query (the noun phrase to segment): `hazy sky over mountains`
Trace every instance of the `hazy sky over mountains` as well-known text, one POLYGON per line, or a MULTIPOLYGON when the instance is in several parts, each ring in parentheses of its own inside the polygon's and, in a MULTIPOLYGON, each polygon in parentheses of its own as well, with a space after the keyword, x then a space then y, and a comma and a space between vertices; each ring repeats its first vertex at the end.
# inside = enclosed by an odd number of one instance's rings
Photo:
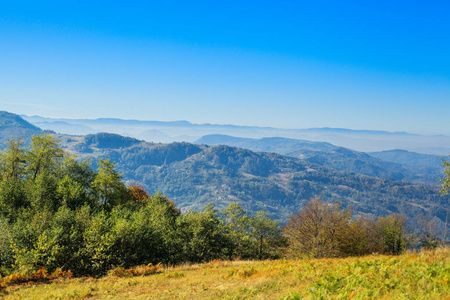
POLYGON ((287 128, 333 127, 450 134, 450 17, 450 3, 446 1, 269 1, 19 1, 0 1, 0 108, 14 113, 50 117, 81 118, 111 117, 148 120, 188 120, 195 123, 211 123, 268 126, 287 128))

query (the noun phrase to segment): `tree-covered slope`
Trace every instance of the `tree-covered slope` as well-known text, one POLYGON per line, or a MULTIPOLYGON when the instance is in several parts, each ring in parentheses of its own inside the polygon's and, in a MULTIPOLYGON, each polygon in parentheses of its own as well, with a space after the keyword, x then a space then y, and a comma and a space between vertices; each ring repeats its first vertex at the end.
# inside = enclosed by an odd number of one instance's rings
POLYGON ((250 150, 221 145, 211 147, 186 143, 158 144, 140 142, 127 147, 116 149, 89 148, 94 156, 115 160, 118 168, 124 175, 124 179, 130 182, 141 184, 150 192, 160 191, 174 201, 183 209, 200 209, 210 201, 224 208, 229 202, 238 201, 247 209, 252 212, 262 209, 268 210, 272 215, 283 220, 300 209, 305 202, 313 196, 321 194, 325 201, 340 201, 345 205, 351 205, 356 213, 379 216, 397 212, 402 213, 411 218, 423 214, 429 217, 436 216, 444 222, 446 211, 449 207, 448 197, 440 197, 438 187, 377 178, 341 171, 315 164, 309 161, 288 157, 273 153, 257 153, 250 150))
POLYGON ((6 142, 11 138, 20 138, 27 141, 34 135, 42 134, 44 131, 28 122, 19 116, 15 114, 3 111, 0 111, 0 148, 6 148, 6 142))
MULTIPOLYGON (((438 181, 441 174, 441 169, 437 169, 431 165, 427 164, 416 169, 405 164, 406 160, 401 160, 383 159, 384 155, 372 155, 333 145, 329 143, 290 139, 277 137, 257 139, 240 138, 222 135, 207 135, 196 141, 197 144, 214 145, 226 145, 244 148, 259 152, 273 152, 284 155, 303 159, 313 163, 343 171, 353 172, 359 174, 382 178, 389 178, 395 180, 401 180, 419 183, 434 184, 438 181)), ((427 161, 424 163, 431 163, 431 161, 427 161)))

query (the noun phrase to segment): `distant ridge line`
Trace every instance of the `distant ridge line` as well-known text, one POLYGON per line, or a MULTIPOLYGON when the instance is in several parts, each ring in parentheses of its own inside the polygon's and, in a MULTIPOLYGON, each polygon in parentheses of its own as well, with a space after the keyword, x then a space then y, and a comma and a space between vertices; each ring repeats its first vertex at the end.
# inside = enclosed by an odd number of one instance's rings
POLYGON ((359 133, 368 134, 378 134, 393 135, 397 134, 419 136, 436 136, 449 137, 446 135, 439 134, 437 135, 426 135, 401 131, 389 131, 365 129, 352 129, 344 128, 322 127, 300 128, 281 128, 269 126, 236 125, 232 124, 197 123, 193 123, 189 121, 185 120, 168 121, 148 120, 127 119, 115 118, 102 118, 88 119, 66 118, 49 118, 36 115, 29 116, 25 115, 20 115, 21 117, 30 118, 37 118, 48 121, 79 122, 108 122, 127 123, 136 125, 140 124, 145 125, 161 125, 180 126, 199 127, 206 126, 213 127, 236 128, 249 129, 249 128, 269 130, 301 131, 327 131, 344 133, 355 134, 359 133))

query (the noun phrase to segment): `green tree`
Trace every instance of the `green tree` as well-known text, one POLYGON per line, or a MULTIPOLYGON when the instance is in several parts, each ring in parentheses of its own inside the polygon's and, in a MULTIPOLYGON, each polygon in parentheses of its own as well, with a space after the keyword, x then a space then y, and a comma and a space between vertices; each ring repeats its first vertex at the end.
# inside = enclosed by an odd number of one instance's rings
POLYGON ((179 221, 181 217, 181 211, 176 207, 175 203, 159 192, 158 192, 147 199, 144 207, 140 205, 133 207, 142 207, 138 210, 149 217, 149 222, 156 238, 154 238, 156 242, 153 247, 152 253, 152 260, 149 262, 164 262, 162 263, 177 262, 183 260, 183 251, 179 251, 182 247, 182 235, 179 225, 179 221))
POLYGON ((253 241, 255 256, 259 259, 269 258, 273 258, 279 256, 279 248, 284 245, 285 240, 278 222, 272 219, 268 216, 267 212, 260 210, 255 215, 250 218, 250 224, 251 236, 253 241))
POLYGON ((23 140, 18 140, 10 139, 7 147, 0 156, 0 172, 2 180, 17 179, 22 178, 24 172, 25 162, 25 151, 23 145, 23 140))
MULTIPOLYGON (((449 194, 450 188, 450 162, 442 158, 444 169, 444 178, 443 178, 439 180, 443 182, 441 190, 441 195, 445 195, 449 194)), ((444 245, 448 239, 448 220, 450 212, 448 209, 446 212, 446 220, 444 226, 443 234, 442 239, 442 244, 444 245)))
POLYGON ((50 173, 46 171, 41 171, 33 181, 29 181, 26 187, 27 191, 26 191, 32 208, 36 210, 40 210, 44 208, 50 211, 55 212, 61 204, 60 198, 58 192, 58 179, 55 175, 50 173))
POLYGON ((443 162, 442 166, 444 167, 444 177, 439 180, 443 182, 442 184, 441 193, 443 195, 444 195, 448 194, 450 189, 450 162, 442 158, 442 162, 443 162))
POLYGON ((23 146, 23 141, 19 140, 10 139, 8 146, 0 155, 0 215, 9 218, 12 222, 16 218, 20 208, 26 206, 27 200, 24 184, 22 179, 24 174, 25 162, 26 162, 24 158, 25 154, 23 146))
POLYGON ((14 222, 18 216, 21 208, 28 206, 29 202, 28 202, 23 181, 18 179, 13 178, 9 178, 0 182, 0 216, 3 216, 10 220, 10 222, 14 222))
POLYGON ((113 236, 111 232, 112 224, 107 211, 103 210, 94 215, 93 215, 83 235, 83 242, 85 246, 81 251, 81 255, 84 259, 85 268, 85 272, 89 274, 105 274, 112 267, 111 256, 111 248, 113 244, 113 236))
POLYGON ((126 198, 127 189, 124 183, 121 181, 122 175, 118 173, 115 168, 115 164, 108 159, 104 160, 100 159, 98 162, 98 172, 93 182, 93 186, 97 192, 99 202, 105 207, 111 208, 115 205, 123 204, 127 197, 126 198))
POLYGON ((63 166, 62 170, 61 177, 68 176, 72 179, 79 183, 85 189, 89 192, 91 192, 93 182, 97 174, 92 167, 92 160, 88 158, 83 160, 78 160, 76 156, 71 156, 67 155, 63 162, 63 166))
POLYGON ((206 261, 222 257, 222 250, 225 243, 224 237, 222 233, 221 223, 219 219, 217 211, 212 204, 208 204, 203 212, 193 211, 189 212, 181 218, 179 227, 181 231, 181 235, 183 239, 183 244, 184 260, 188 261, 197 262, 206 261))
POLYGON ((405 231, 406 233, 405 216, 398 214, 393 214, 388 216, 377 219, 377 224, 383 243, 385 252, 396 255, 401 254, 406 248, 406 238, 405 231))
MULTIPOLYGON (((77 223, 78 218, 75 217, 79 212, 74 211, 65 206, 61 206, 58 210, 52 217, 50 226, 39 235, 32 251, 34 259, 34 263, 35 267, 44 266, 48 271, 53 271, 57 268, 76 270, 78 271, 79 257, 79 249, 83 247, 83 231, 84 227, 77 223)), ((89 210, 86 206, 85 210, 89 210)))
POLYGON ((26 160, 27 162, 26 171, 28 175, 34 181, 40 173, 46 172, 53 175, 57 176, 60 174, 61 168, 65 154, 63 150, 60 146, 58 141, 53 136, 49 135, 40 135, 32 137, 30 148, 26 153, 26 160))
POLYGON ((223 226, 225 237, 227 241, 225 250, 227 253, 227 255, 230 260, 234 257, 247 257, 249 254, 249 250, 251 241, 249 231, 250 233, 250 225, 249 218, 246 214, 245 210, 241 208, 240 204, 236 202, 231 202, 227 208, 221 211, 223 226))
POLYGON ((93 182, 96 176, 96 172, 92 168, 91 161, 89 158, 82 161, 77 160, 75 156, 67 156, 64 161, 60 178, 58 184, 58 193, 61 199, 63 205, 66 205, 72 209, 75 209, 83 206, 87 204, 92 208, 98 205, 96 200, 93 182))

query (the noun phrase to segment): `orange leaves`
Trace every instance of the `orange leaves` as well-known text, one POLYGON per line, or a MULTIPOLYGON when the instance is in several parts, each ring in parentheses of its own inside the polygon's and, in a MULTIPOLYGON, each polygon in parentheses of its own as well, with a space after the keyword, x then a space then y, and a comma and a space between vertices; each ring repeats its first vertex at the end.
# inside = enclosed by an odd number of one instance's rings
POLYGON ((60 269, 56 269, 53 273, 49 274, 45 268, 41 267, 36 271, 30 274, 22 273, 14 273, 3 278, 3 280, 0 276, 0 288, 12 285, 19 284, 27 282, 40 282, 57 279, 58 278, 72 278, 73 274, 70 270, 64 271, 60 269))
POLYGON ((132 186, 128 187, 128 194, 130 198, 131 201, 136 204, 145 204, 148 200, 149 196, 148 194, 141 186, 137 185, 130 185, 132 186))
POLYGON ((154 265, 150 264, 146 265, 137 266, 133 268, 125 269, 121 267, 118 267, 113 269, 108 272, 108 275, 112 276, 123 277, 143 276, 157 273, 161 272, 162 268, 161 264, 154 265))

